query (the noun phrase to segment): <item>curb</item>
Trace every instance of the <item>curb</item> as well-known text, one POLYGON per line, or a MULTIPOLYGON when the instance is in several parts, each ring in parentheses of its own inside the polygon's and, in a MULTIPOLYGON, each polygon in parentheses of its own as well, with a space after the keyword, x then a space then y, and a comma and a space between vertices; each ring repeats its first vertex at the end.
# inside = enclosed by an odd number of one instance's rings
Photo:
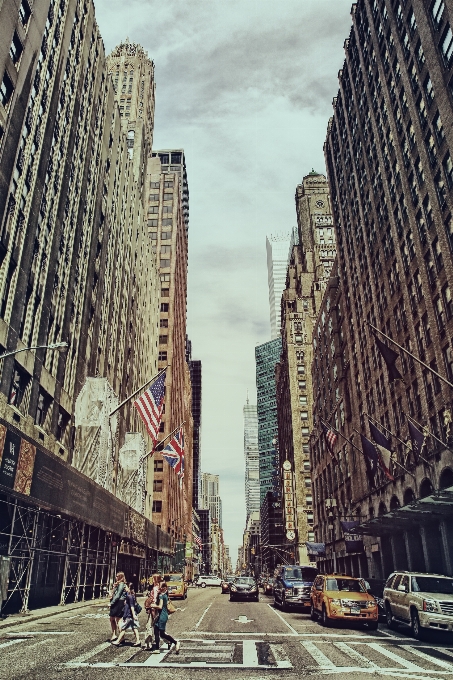
POLYGON ((89 600, 91 601, 86 601, 69 605, 59 605, 60 609, 50 612, 47 611, 40 614, 33 614, 33 613, 21 615, 20 618, 9 619, 16 615, 7 618, 4 622, 0 622, 0 633, 5 628, 12 627, 26 623, 30 623, 39 620, 52 617, 61 613, 64 611, 71 611, 83 608, 89 606, 102 606, 105 604, 98 600, 89 600))

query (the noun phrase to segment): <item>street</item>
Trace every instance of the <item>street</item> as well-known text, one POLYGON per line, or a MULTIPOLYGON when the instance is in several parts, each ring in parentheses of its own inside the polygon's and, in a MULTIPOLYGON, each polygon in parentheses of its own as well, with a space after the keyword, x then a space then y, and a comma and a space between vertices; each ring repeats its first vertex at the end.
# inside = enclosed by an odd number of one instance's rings
MULTIPOLYGON (((200 679, 212 677, 260 680, 271 675, 293 680, 301 676, 330 678, 346 675, 361 680, 373 674, 383 678, 410 678, 414 680, 445 680, 453 675, 453 640, 433 636, 426 642, 415 641, 406 630, 388 631, 383 624, 374 633, 358 628, 335 627, 326 629, 311 621, 308 613, 298 611, 284 612, 274 608, 272 598, 260 594, 260 602, 229 602, 228 595, 222 595, 217 588, 189 589, 187 600, 174 603, 178 609, 170 618, 167 630, 171 635, 181 640, 181 650, 178 656, 173 652, 156 655, 132 647, 132 635, 128 634, 126 645, 117 649, 109 643, 110 631, 107 606, 96 604, 61 612, 50 617, 4 629, 0 633, 1 677, 7 679, 47 680, 69 678, 103 678, 114 680, 131 677, 131 668, 136 679, 158 675, 159 679, 200 679)), ((147 615, 143 611, 140 615, 142 640, 147 615)))

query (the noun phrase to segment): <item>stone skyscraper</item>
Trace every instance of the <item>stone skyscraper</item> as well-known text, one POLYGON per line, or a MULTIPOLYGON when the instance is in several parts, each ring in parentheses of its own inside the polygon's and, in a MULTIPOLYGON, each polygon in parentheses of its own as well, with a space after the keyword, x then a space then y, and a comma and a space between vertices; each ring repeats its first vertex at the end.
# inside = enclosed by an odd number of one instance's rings
POLYGON ((201 486, 201 500, 200 505, 201 509, 209 510, 210 514, 210 521, 216 523, 222 528, 222 503, 219 491, 219 475, 216 475, 208 473, 202 473, 201 486))

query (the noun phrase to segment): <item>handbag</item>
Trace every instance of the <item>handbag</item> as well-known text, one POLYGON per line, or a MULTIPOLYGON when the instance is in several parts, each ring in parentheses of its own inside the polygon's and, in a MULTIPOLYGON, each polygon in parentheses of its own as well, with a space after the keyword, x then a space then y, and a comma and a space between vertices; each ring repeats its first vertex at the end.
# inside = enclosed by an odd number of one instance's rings
POLYGON ((168 614, 171 614, 175 612, 176 610, 175 606, 173 604, 170 600, 168 600, 167 605, 167 610, 168 614))
POLYGON ((137 615, 142 611, 142 606, 135 601, 135 603, 134 608, 137 615))

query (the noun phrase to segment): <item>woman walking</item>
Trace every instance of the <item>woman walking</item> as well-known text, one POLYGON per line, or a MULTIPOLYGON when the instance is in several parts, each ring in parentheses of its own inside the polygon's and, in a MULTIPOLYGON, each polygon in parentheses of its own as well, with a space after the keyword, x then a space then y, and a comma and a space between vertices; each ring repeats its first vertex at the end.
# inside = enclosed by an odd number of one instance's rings
POLYGON ((125 575, 123 572, 119 572, 116 576, 116 581, 114 584, 110 593, 110 609, 109 614, 112 633, 111 642, 117 640, 119 634, 118 627, 118 621, 122 618, 126 596, 126 584, 125 575))
POLYGON ((125 636, 126 631, 130 629, 133 631, 135 639, 134 647, 140 647, 140 637, 138 631, 139 624, 137 612, 137 605, 134 587, 132 582, 128 585, 124 607, 123 619, 120 624, 121 631, 117 640, 112 643, 113 645, 118 646, 121 644, 125 636))
POLYGON ((148 651, 150 648, 150 644, 153 645, 153 637, 154 621, 158 615, 158 611, 150 606, 156 603, 159 595, 160 585, 163 577, 156 573, 152 577, 152 583, 145 602, 145 609, 148 616, 145 632, 145 647, 148 651))
POLYGON ((167 641, 169 651, 174 644, 175 654, 179 654, 180 646, 180 642, 176 640, 165 632, 167 622, 169 617, 167 606, 168 602, 167 585, 164 581, 160 587, 158 598, 155 604, 151 604, 151 608, 157 611, 158 616, 156 618, 154 622, 154 633, 155 641, 152 649, 152 653, 160 653, 160 637, 167 641))

